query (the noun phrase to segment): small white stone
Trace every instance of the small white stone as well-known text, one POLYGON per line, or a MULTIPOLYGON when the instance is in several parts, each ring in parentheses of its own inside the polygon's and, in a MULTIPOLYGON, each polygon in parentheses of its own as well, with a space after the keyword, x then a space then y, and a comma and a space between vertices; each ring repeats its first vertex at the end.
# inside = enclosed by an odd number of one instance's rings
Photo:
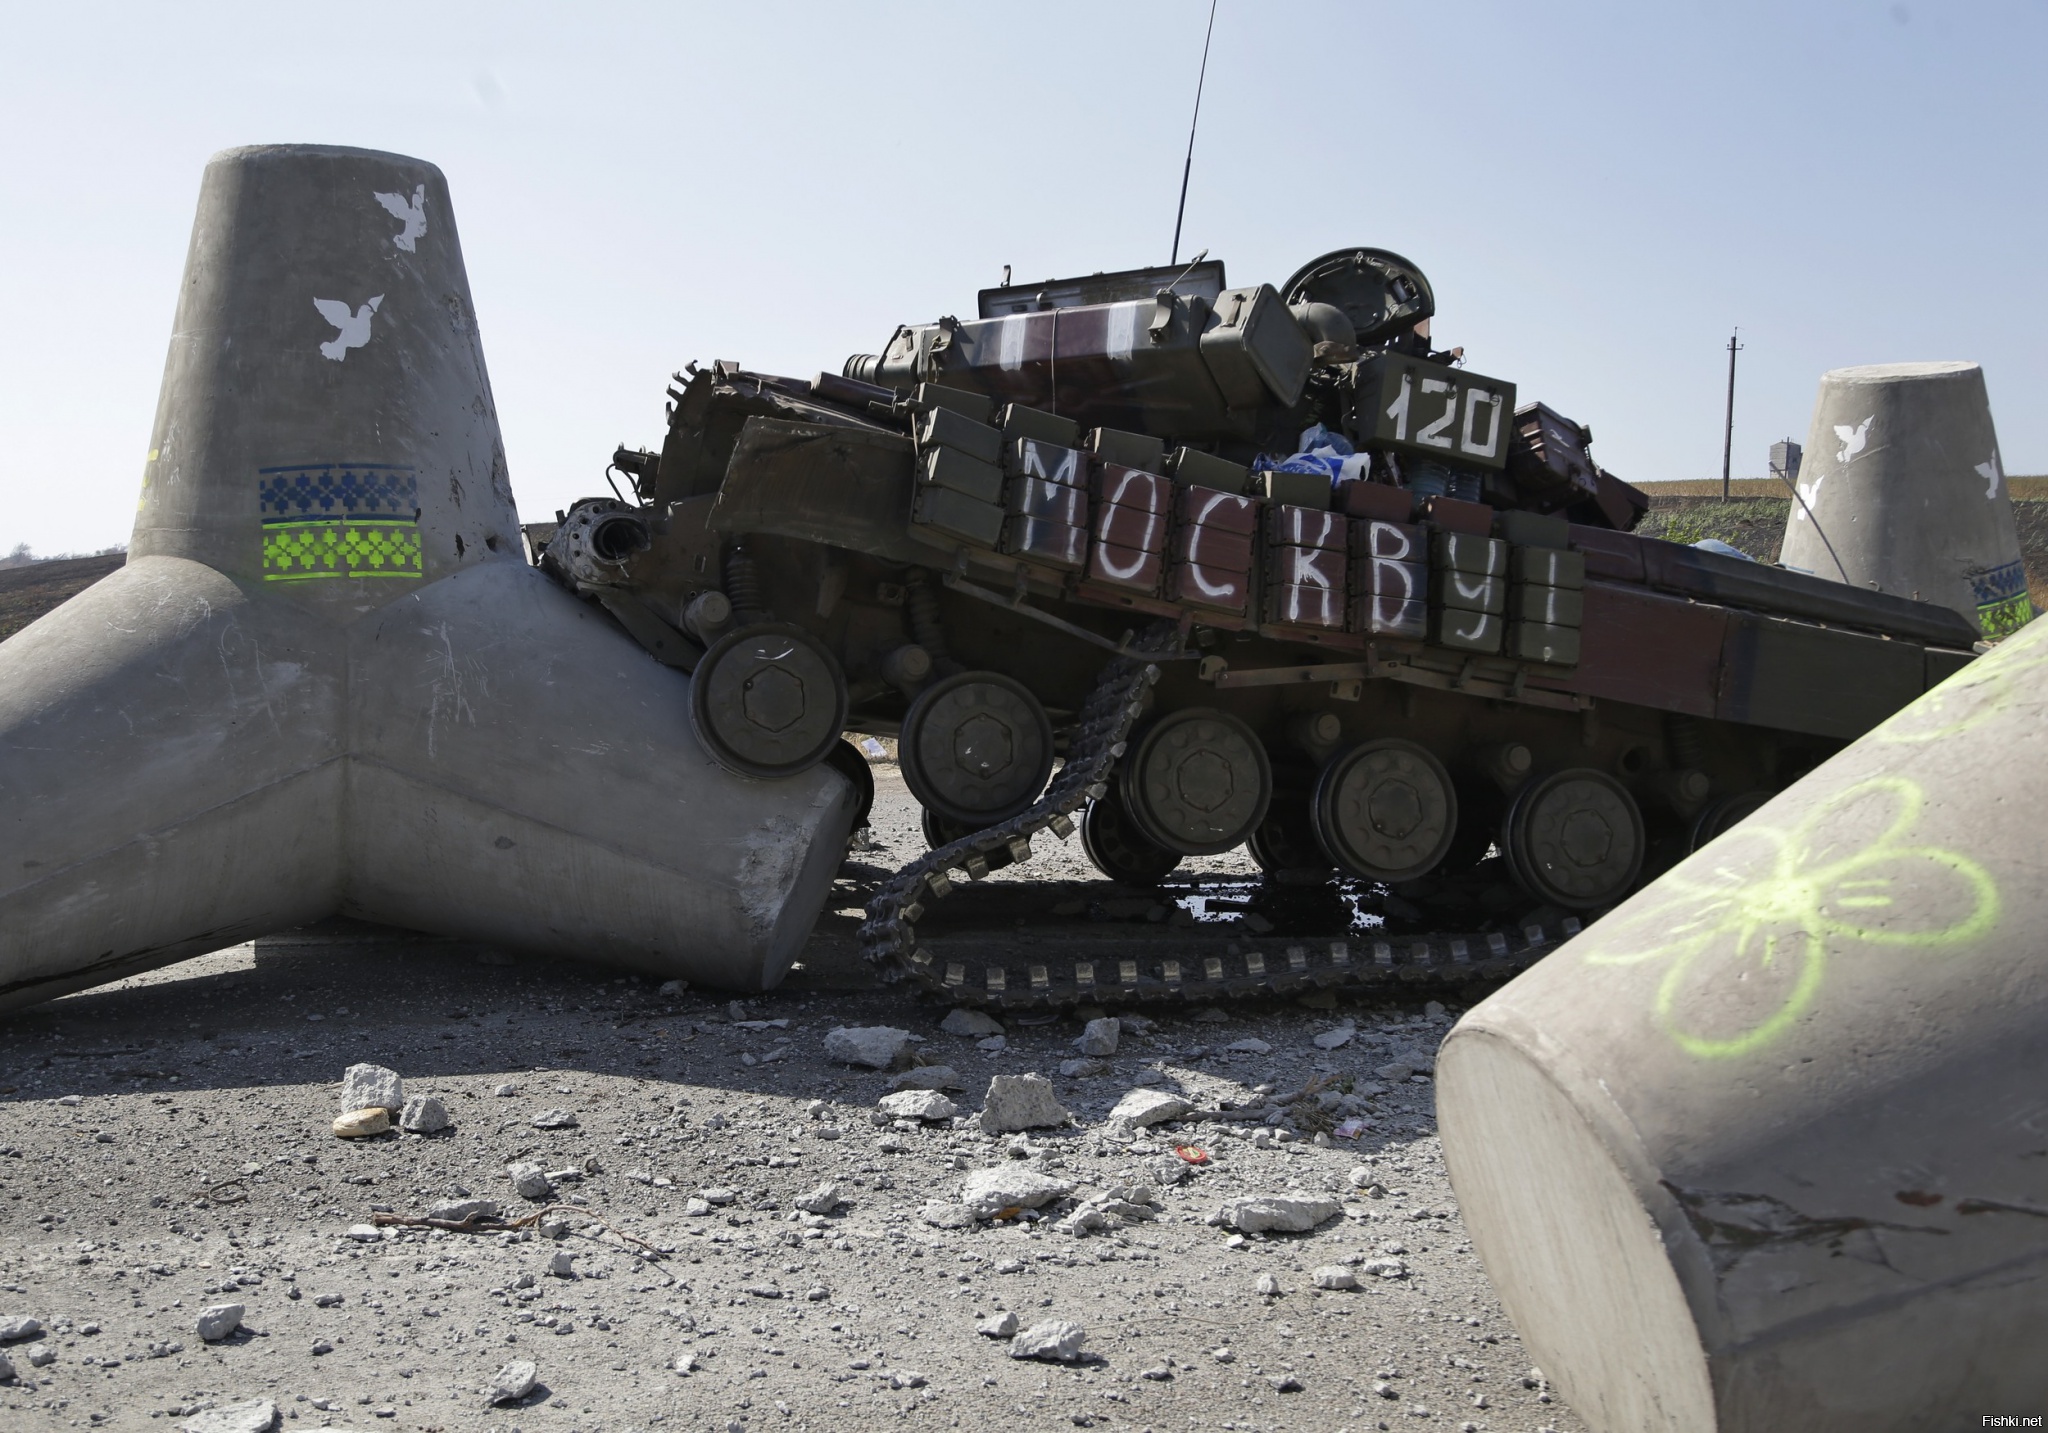
POLYGON ((975 1212, 964 1204, 941 1201, 926 1203, 920 1210, 920 1218, 929 1225, 944 1229, 956 1229, 970 1227, 976 1223, 975 1212))
POLYGON ((960 1007, 949 1012, 940 1025, 941 1031, 948 1034, 978 1039, 1005 1033, 1005 1026, 983 1011, 960 1007))
POLYGON ((672 1366, 675 1372, 683 1375, 687 1375, 697 1370, 700 1365, 695 1352, 685 1352, 674 1359, 672 1366))
POLYGON ((348 1067, 342 1081, 337 1113, 346 1113, 375 1106, 396 1114, 405 1104, 402 1080, 398 1073, 386 1067, 362 1063, 348 1067))
POLYGON ((1017 1332, 1019 1324, 1016 1314, 1010 1311, 1004 1311, 981 1320, 976 1327, 976 1332, 981 1335, 994 1338, 1009 1338, 1017 1332))
POLYGON ((1255 1290, 1259 1295, 1269 1297, 1278 1296, 1281 1292, 1281 1287, 1276 1277, 1270 1273, 1261 1273, 1255 1282, 1255 1290))
POLYGON ((531 1120, 532 1127, 543 1130, 556 1130, 577 1128, 579 1124, 577 1116, 569 1111, 557 1108, 550 1108, 537 1113, 531 1120))
POLYGON ((1425 1017, 1433 1020, 1443 1018, 1446 1013, 1446 1007, 1440 1002, 1433 1000, 1426 1003, 1424 1012, 1425 1017))
POLYGON ((1003 1035, 993 1035, 975 1042, 978 1049, 991 1054, 1000 1053, 1007 1049, 1007 1038, 1003 1035))
POLYGON ((907 1053, 911 1042, 910 1032, 887 1026, 839 1027, 828 1032, 824 1040, 824 1053, 827 1058, 844 1063, 879 1069, 889 1068, 907 1053))
POLYGON ((354 1224, 345 1231, 344 1237, 360 1242, 378 1242, 382 1240, 382 1231, 374 1225, 366 1224, 354 1224))
POLYGON ((1121 1028, 1120 1022, 1111 1016, 1088 1021, 1084 1027, 1083 1033, 1074 1042, 1076 1048, 1084 1056, 1104 1057, 1116 1054, 1121 1028))
POLYGON ((498 1218, 504 1210, 500 1201, 477 1198, 444 1200, 430 1206, 426 1212, 426 1217, 460 1223, 475 1219, 498 1218))
POLYGON ((275 1403, 266 1399, 256 1399, 204 1412, 179 1424, 184 1433, 270 1433, 278 1421, 278 1410, 275 1403))
POLYGON ((406 1101, 398 1121, 400 1128, 408 1132, 422 1135, 437 1133, 450 1127, 451 1121, 444 1102, 437 1097, 427 1096, 413 1096, 406 1101))
POLYGON ((391 1113, 381 1106, 371 1106, 338 1115, 332 1122, 332 1132, 338 1137, 347 1139, 366 1138, 387 1132, 391 1127, 391 1113))
POLYGON ((510 1083, 501 1083, 494 1086, 492 1092, 494 1097, 509 1098, 516 1096, 517 1092, 516 1086, 510 1083))
POLYGON ((521 1162, 508 1166, 506 1172, 516 1190, 522 1197, 532 1200, 548 1199, 553 1193, 553 1189, 542 1166, 528 1162, 521 1162))
POLYGON ((738 1191, 728 1187, 709 1187, 698 1190, 698 1196, 715 1205, 721 1206, 733 1204, 738 1196, 738 1191))
POLYGON ((956 1090, 965 1088, 963 1080, 950 1066, 932 1065, 928 1066, 917 1066, 896 1075, 888 1082, 891 1091, 918 1089, 945 1090, 956 1090))
POLYGON ((32 1317, 22 1317, 0 1322, 0 1344, 31 1338, 43 1332, 44 1326, 39 1319, 32 1317))
POLYGON ((215 1342, 228 1338, 240 1327, 246 1311, 245 1306, 238 1302, 208 1306, 198 1317, 197 1330, 199 1337, 206 1342, 215 1342))
POLYGON ((1378 1067, 1373 1071, 1377 1078, 1393 1083, 1405 1081, 1418 1072, 1417 1067, 1404 1060, 1394 1060, 1378 1067))
POLYGON ((828 1215, 844 1201, 840 1186, 829 1182, 820 1185, 810 1192, 794 1201, 794 1206, 797 1210, 814 1215, 828 1215))
POLYGON ((537 1365, 531 1360, 515 1360, 504 1365, 493 1378, 486 1392, 490 1402, 496 1404, 517 1401, 531 1393, 537 1382, 537 1365))
POLYGON ((959 1113, 958 1106, 949 1098, 936 1090, 907 1090, 886 1095, 878 1102, 880 1110, 894 1118, 937 1121, 951 1119, 959 1113))
POLYGON ((1208 1223, 1234 1228, 1245 1233, 1272 1232, 1306 1232, 1341 1214, 1341 1205, 1334 1199, 1304 1195, 1246 1197, 1226 1202, 1209 1219, 1208 1223))
POLYGON ((1019 1075, 999 1075, 992 1077, 978 1121, 983 1133, 1010 1133, 1028 1129, 1061 1127, 1070 1120, 1069 1113, 1060 1103, 1050 1082, 1041 1075, 1032 1073, 1019 1075))
POLYGON ((574 1255, 567 1250, 554 1252, 550 1258, 547 1272, 552 1276, 571 1280, 576 1277, 573 1264, 574 1255))
POLYGON ((1097 1077, 1108 1073, 1111 1067, 1108 1061, 1093 1057, 1078 1057, 1063 1060, 1059 1067, 1059 1073, 1065 1078, 1088 1078, 1097 1077))
POLYGON ((1229 1052, 1262 1055, 1270 1053, 1273 1047, 1266 1041, 1255 1038, 1247 1038, 1232 1043, 1225 1047, 1229 1052))
POLYGON ((1322 1050, 1334 1050, 1349 1044, 1356 1034, 1355 1028, 1347 1026, 1322 1032, 1313 1037, 1313 1044, 1322 1050))
POLYGON ((1137 1089, 1126 1094, 1110 1112, 1107 1123, 1134 1129, 1177 1119, 1187 1114, 1193 1107, 1190 1102, 1178 1096, 1159 1090, 1137 1089))
POLYGON ((1072 1182, 1049 1176, 1020 1163, 1007 1163, 972 1172, 961 1186, 961 1202, 977 1216, 985 1219, 1009 1208, 1035 1209, 1073 1192, 1072 1182))
POLYGON ((1353 1270, 1341 1263, 1317 1267, 1310 1276, 1315 1288, 1335 1291, 1356 1289, 1357 1280, 1353 1270))
POLYGON ((1063 1320, 1052 1320, 1033 1325, 1013 1336, 1008 1352, 1011 1357, 1020 1359, 1031 1358, 1049 1361, 1070 1362, 1078 1360, 1087 1335, 1080 1324, 1063 1320))

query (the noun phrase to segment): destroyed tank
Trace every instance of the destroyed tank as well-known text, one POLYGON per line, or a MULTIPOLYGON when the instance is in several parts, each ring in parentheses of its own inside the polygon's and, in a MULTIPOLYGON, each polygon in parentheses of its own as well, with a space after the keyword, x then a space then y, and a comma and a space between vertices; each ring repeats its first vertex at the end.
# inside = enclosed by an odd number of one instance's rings
POLYGON ((883 349, 807 379, 753 373, 727 361, 676 375, 662 447, 613 454, 613 496, 580 501, 542 534, 541 566, 608 612, 658 660, 693 674, 689 720, 706 751, 734 771, 769 780, 830 762, 872 800, 870 769, 845 734, 891 735, 933 849, 886 884, 867 909, 867 953, 958 1000, 1060 1004, 1111 988, 1125 1000, 1336 983, 1447 958, 1509 971, 1716 833, 1971 659, 1978 633, 1955 611, 1632 533, 1648 499, 1593 461, 1589 429, 1431 346, 1432 286, 1410 260, 1361 247, 1322 255, 1279 286, 1231 287, 1220 261, 982 290, 976 317, 899 327, 883 349), (1262 869, 1298 881, 1337 875, 1401 891, 1499 857, 1524 897, 1457 940, 1229 949, 1195 958, 1002 965, 930 950, 915 926, 933 899, 1076 829, 1091 860, 1115 882, 1144 887, 1186 858, 1245 846, 1262 869))

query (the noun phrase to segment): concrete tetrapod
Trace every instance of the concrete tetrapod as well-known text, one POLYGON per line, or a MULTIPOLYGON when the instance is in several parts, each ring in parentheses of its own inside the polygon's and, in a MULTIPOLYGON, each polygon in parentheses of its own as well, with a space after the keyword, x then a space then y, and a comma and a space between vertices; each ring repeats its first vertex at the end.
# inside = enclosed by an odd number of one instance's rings
POLYGON ((1971 362, 1935 362, 1861 366, 1828 371, 1821 380, 1782 550, 1783 563, 1825 577, 1950 606, 1995 638, 2015 630, 2033 616, 2016 528, 1981 367, 1971 362))
POLYGON ((1605 1433, 1902 1433, 2048 1409, 2048 969, 2039 942, 2048 907, 2037 815, 2048 806, 2048 769, 2038 735, 2048 703, 2048 628, 2036 623, 1886 722, 1464 1016, 1436 1062, 1440 1125, 1450 1176, 1480 1256, 1538 1363, 1591 1425, 1605 1433))
POLYGON ((399 156, 324 146, 228 150, 206 169, 128 565, 0 645, 0 1009, 26 1004, 334 913, 607 962, 735 990, 773 986, 806 938, 842 856, 854 811, 850 782, 824 768, 772 783, 734 777, 703 754, 689 729, 689 678, 656 663, 607 619, 526 565, 445 181, 433 165, 399 156))

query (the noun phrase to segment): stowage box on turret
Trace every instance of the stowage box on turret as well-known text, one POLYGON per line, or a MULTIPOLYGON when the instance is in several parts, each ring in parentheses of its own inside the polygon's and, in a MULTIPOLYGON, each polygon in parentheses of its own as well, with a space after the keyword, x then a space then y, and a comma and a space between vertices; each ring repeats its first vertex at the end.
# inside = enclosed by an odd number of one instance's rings
POLYGON ((1646 498, 1592 461, 1589 430, 1430 346, 1433 290, 1413 263, 1381 249, 1349 249, 1314 260, 1281 286, 1230 287, 1220 261, 982 291, 978 316, 899 328, 882 350, 807 380, 756 374, 724 361, 678 378, 662 450, 615 453, 632 495, 578 502, 547 540, 542 565, 612 613, 657 659, 693 672, 691 720, 706 746, 735 771, 769 779, 830 761, 858 783, 868 774, 843 732, 893 733, 934 848, 870 905, 869 950, 958 995, 1060 1001, 1103 979, 1131 998, 1258 982, 1261 972, 1126 961, 1115 971, 970 971, 919 946, 915 920, 954 880, 1024 856, 1036 832, 1079 830, 1094 863, 1127 884, 1161 880, 1182 858, 1246 845, 1263 868, 1398 883, 1475 864, 1496 846, 1532 908, 1593 912, 1742 817, 1781 787, 1970 660, 1978 634, 1954 611, 1632 534, 1646 498))

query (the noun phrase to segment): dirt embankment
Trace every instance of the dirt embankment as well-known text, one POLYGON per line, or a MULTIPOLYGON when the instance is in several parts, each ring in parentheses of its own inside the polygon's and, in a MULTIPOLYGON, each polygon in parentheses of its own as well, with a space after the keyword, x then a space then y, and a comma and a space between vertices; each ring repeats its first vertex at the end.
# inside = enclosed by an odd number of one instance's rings
POLYGON ((114 553, 73 559, 55 559, 0 570, 0 641, 5 639, 88 586, 115 571, 126 561, 125 554, 114 553))

